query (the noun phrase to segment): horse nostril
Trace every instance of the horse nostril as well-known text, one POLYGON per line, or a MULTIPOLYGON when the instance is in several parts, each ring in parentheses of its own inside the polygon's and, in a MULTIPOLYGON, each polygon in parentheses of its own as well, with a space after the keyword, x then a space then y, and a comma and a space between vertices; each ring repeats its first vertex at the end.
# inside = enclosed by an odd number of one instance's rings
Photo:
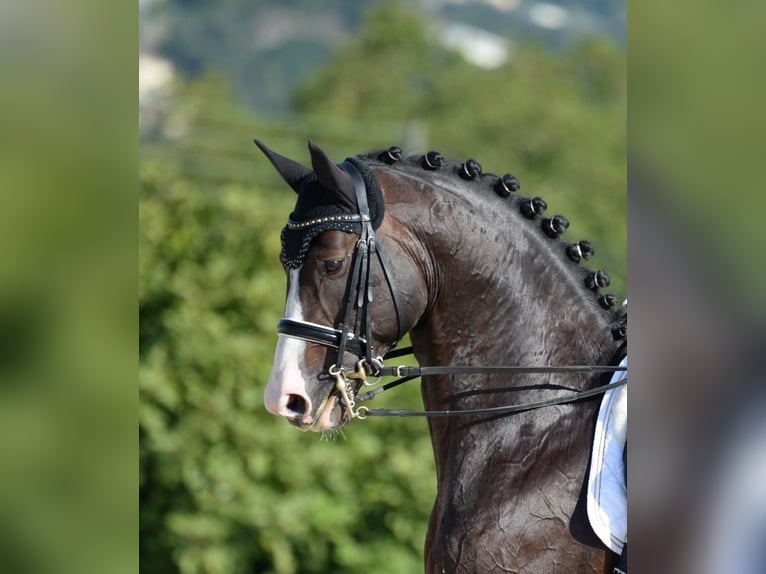
POLYGON ((302 416, 306 414, 307 409, 307 405, 306 400, 302 397, 298 395, 294 394, 290 394, 286 405, 288 410, 298 415, 302 416))

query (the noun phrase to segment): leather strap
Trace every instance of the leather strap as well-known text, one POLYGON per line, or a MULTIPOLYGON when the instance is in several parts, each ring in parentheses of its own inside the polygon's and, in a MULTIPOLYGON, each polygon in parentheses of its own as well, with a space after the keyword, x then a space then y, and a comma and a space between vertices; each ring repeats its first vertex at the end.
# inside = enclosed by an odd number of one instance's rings
MULTIPOLYGON (((356 337, 361 339, 364 332, 367 343, 363 354, 368 364, 372 364, 372 325, 371 304, 373 295, 372 290, 372 258, 370 252, 374 245, 374 233, 371 222, 366 186, 362 177, 357 168, 350 162, 346 161, 339 166, 351 177, 356 195, 358 213, 361 217, 360 239, 358 240, 354 258, 355 262, 354 271, 349 284, 349 290, 346 305, 343 331, 344 335, 348 332, 352 308, 357 309, 353 331, 356 337)), ((343 356, 345 349, 344 340, 342 336, 337 361, 337 367, 342 368, 343 356)))
MULTIPOLYGON (((368 364, 372 364, 372 331, 373 323, 372 314, 374 267, 374 262, 376 255, 391 296, 397 322, 397 333, 396 340, 391 343, 390 348, 394 348, 405 334, 405 327, 401 316, 402 306, 387 260, 381 249, 377 245, 370 217, 366 186, 364 180, 357 167, 347 160, 339 165, 351 177, 356 193, 359 214, 362 219, 362 226, 360 239, 357 250, 357 257, 361 249, 362 263, 361 275, 358 279, 359 283, 355 283, 353 279, 349 286, 351 290, 356 285, 356 298, 357 318, 355 329, 358 338, 369 341, 364 354, 368 364)), ((349 307, 348 303, 353 299, 349 294, 346 311, 348 315, 349 307)))
POLYGON ((627 366, 605 366, 583 365, 561 366, 515 366, 410 366, 384 367, 379 374, 382 376, 415 377, 427 375, 450 375, 515 373, 519 374, 530 373, 580 373, 591 374, 604 372, 627 371, 627 366))
MULTIPOLYGON (((303 321, 297 321, 292 319, 284 318, 277 323, 277 333, 283 335, 301 339, 338 349, 340 345, 342 331, 338 329, 303 321)), ((352 332, 348 338, 347 343, 348 350, 357 354, 363 357, 367 343, 366 340, 355 337, 352 332)))
POLYGON ((382 271, 390 292, 397 322, 397 336, 395 341, 391 344, 390 349, 394 349, 398 343, 406 334, 403 321, 401 316, 403 307, 401 303, 399 293, 395 286, 392 276, 389 271, 389 266, 387 258, 381 249, 376 250, 381 266, 382 271))
POLYGON ((418 411, 391 409, 365 409, 363 417, 375 416, 420 417, 448 417, 483 414, 492 415, 503 415, 537 409, 549 406, 571 403, 601 394, 611 389, 627 384, 627 378, 623 380, 584 391, 574 392, 564 396, 537 402, 474 409, 418 411))

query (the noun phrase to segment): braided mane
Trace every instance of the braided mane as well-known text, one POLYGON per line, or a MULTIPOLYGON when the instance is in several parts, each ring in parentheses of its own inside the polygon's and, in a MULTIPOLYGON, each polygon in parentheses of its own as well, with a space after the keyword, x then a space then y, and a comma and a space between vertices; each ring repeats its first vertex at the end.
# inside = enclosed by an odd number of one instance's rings
POLYGON ((518 193, 521 183, 517 177, 509 173, 499 176, 489 173, 483 173, 481 165, 474 158, 463 162, 446 160, 438 151, 430 151, 425 154, 403 157, 401 149, 395 145, 387 149, 356 156, 369 164, 402 171, 433 183, 433 173, 449 175, 466 188, 471 188, 484 193, 490 191, 507 200, 508 208, 534 226, 551 241, 560 242, 560 249, 553 249, 554 253, 568 262, 567 268, 574 274, 579 274, 580 285, 591 292, 603 312, 608 314, 612 327, 612 334, 615 340, 627 340, 627 309, 617 304, 617 296, 607 293, 601 293, 601 289, 609 286, 611 282, 609 275, 603 270, 591 270, 581 265, 582 260, 588 260, 596 253, 590 241, 581 240, 571 244, 559 240, 569 226, 569 222, 562 214, 544 218, 548 205, 541 197, 527 197, 518 193))

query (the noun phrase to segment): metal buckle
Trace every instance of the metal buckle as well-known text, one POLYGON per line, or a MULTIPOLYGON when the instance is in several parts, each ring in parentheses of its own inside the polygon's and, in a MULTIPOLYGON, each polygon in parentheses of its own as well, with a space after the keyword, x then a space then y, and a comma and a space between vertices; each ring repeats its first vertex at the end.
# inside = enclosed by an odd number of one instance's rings
POLYGON ((375 375, 375 379, 371 381, 365 380, 364 383, 365 386, 373 386, 381 382, 383 378, 379 373, 384 366, 383 358, 381 356, 377 356, 372 358, 370 362, 371 370, 370 374, 375 375))
POLYGON ((375 375, 380 372, 380 371, 384 366, 384 359, 380 356, 371 358, 371 364, 372 370, 371 374, 375 375))

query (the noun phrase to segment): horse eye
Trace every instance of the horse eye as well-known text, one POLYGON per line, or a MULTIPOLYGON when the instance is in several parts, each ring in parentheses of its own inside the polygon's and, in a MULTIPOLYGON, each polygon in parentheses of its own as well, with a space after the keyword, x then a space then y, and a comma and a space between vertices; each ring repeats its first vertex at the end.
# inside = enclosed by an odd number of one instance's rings
POLYGON ((332 260, 328 260, 324 262, 325 268, 328 273, 333 273, 338 271, 342 268, 343 264, 343 259, 336 259, 332 260))

